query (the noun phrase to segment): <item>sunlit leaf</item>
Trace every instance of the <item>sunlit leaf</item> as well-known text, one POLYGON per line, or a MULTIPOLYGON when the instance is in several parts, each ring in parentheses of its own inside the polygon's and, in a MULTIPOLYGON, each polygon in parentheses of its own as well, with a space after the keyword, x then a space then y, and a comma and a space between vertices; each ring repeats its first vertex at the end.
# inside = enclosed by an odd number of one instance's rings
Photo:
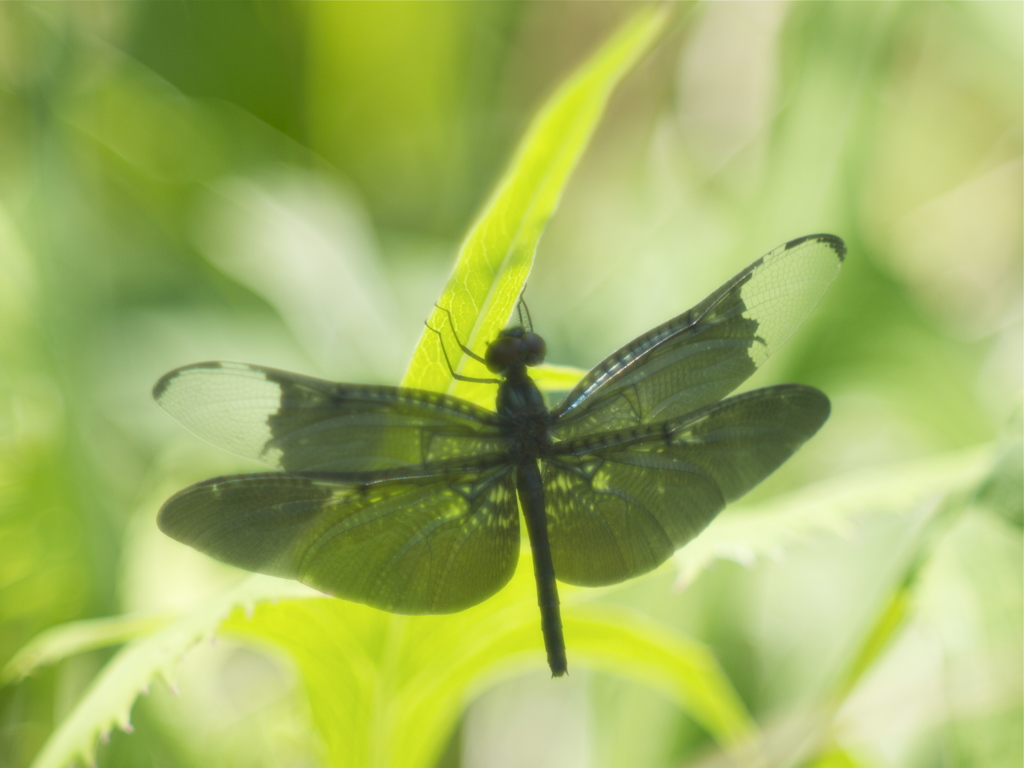
POLYGON ((13 657, 4 668, 0 680, 15 681, 31 674, 39 668, 83 652, 126 643, 156 631, 170 622, 170 617, 152 616, 119 616, 73 622, 51 628, 36 637, 13 657))
MULTIPOLYGON (((470 697, 489 683, 525 669, 544 669, 530 560, 526 554, 512 583, 486 602, 452 616, 400 617, 339 600, 292 600, 258 607, 250 618, 236 613, 222 629, 256 641, 269 641, 287 652, 297 665, 310 698, 312 712, 334 766, 361 765, 414 767, 434 765, 470 697)), ((586 600, 593 592, 566 587, 563 591, 565 631, 583 664, 660 689, 724 747, 740 743, 752 734, 752 720, 708 648, 634 612, 586 600)))
MULTIPOLYGON (((485 378, 489 373, 477 364, 467 365, 467 357, 459 347, 459 342, 478 354, 508 321, 531 268, 537 243, 559 200, 569 176, 586 147, 614 87, 650 45, 666 22, 665 10, 649 8, 638 13, 560 87, 541 108, 522 141, 498 187, 464 241, 452 275, 438 302, 439 307, 432 315, 428 324, 444 334, 444 348, 456 373, 485 378)), ((493 406, 493 388, 481 392, 480 387, 452 380, 439 335, 425 329, 402 384, 408 386, 452 393, 471 400, 478 397, 483 405, 493 406)))
POLYGON ((778 557, 813 532, 826 531, 841 534, 854 530, 856 519, 866 514, 904 514, 924 498, 969 487, 981 478, 991 460, 992 447, 943 455, 900 465, 862 471, 824 481, 758 505, 736 505, 684 549, 676 554, 674 559, 680 570, 679 584, 689 583, 704 567, 720 557, 748 565, 761 557, 778 557))
MULTIPOLYGON (((309 590, 293 582, 254 576, 237 588, 202 605, 149 636, 127 645, 109 662, 68 716, 54 732, 32 764, 32 768, 61 768, 77 760, 91 765, 97 740, 108 735, 114 728, 131 731, 130 711, 138 695, 147 692, 154 680, 160 679, 170 684, 183 655, 200 640, 213 636, 226 616, 239 607, 250 608, 255 602, 309 594, 309 590)), ((95 628, 70 629, 62 642, 67 650, 82 650, 88 643, 88 634, 97 640, 95 628), (68 634, 73 639, 78 642, 68 642, 68 634)), ((35 646, 47 660, 54 660, 57 649, 53 643, 42 639, 35 646)), ((130 628, 122 626, 123 635, 130 628)))
POLYGON ((572 634, 573 649, 593 667, 621 677, 636 680, 661 691, 706 730, 718 744, 728 750, 752 737, 756 728, 742 701, 708 647, 632 611, 612 610, 609 606, 588 605, 568 614, 567 628, 572 634))

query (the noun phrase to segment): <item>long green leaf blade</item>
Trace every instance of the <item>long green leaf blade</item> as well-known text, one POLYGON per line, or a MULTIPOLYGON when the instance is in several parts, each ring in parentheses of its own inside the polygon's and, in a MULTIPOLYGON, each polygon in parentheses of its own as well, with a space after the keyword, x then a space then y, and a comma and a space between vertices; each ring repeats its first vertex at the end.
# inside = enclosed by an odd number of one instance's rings
MULTIPOLYGON (((538 240, 554 212, 569 177, 595 129, 612 90, 649 47, 665 24, 667 11, 648 8, 634 16, 551 96, 536 116, 497 189, 465 239, 456 265, 438 304, 451 313, 451 324, 445 311, 435 308, 428 325, 443 332, 449 361, 456 372, 478 377, 488 377, 487 371, 467 358, 451 333, 478 355, 506 324, 529 274, 538 240)), ((473 399, 474 385, 454 381, 443 353, 439 335, 425 328, 402 384, 407 386, 446 392, 473 399)), ((492 405, 493 392, 486 389, 485 404, 492 405)))

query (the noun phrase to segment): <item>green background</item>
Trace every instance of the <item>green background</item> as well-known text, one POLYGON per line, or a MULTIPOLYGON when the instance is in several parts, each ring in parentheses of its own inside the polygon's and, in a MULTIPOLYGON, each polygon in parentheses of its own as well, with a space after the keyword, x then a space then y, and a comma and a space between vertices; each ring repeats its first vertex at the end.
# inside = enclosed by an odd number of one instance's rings
MULTIPOLYGON (((656 574, 587 598, 640 627, 704 643, 765 735, 765 764, 837 766, 1020 766, 1022 758, 1022 590, 1020 418, 1022 375, 1022 6, 1018 3, 763 3, 677 5, 665 36, 618 88, 541 242, 526 296, 552 362, 588 368, 619 345, 690 306, 760 254, 792 237, 822 230, 847 239, 849 260, 818 311, 751 384, 797 381, 819 387, 833 400, 831 421, 792 461, 656 574), (792 734, 819 737, 801 754, 792 734)), ((618 3, 0 3, 0 665, 46 628, 95 617, 172 615, 222 591, 243 577, 159 535, 153 519, 162 500, 191 481, 254 467, 200 442, 165 416, 148 396, 153 382, 172 367, 206 359, 242 360, 344 381, 398 383, 463 241, 542 101, 638 6, 618 3)), ((713 766, 721 739, 662 691, 583 655, 566 682, 549 680, 537 648, 459 689, 459 721, 426 763, 448 766, 713 766)), ((307 766, 328 764, 323 724, 308 712, 309 669, 237 634, 197 646, 174 671, 176 696, 159 680, 132 710, 133 731, 99 747, 99 766, 307 766)), ((65 653, 0 687, 0 766, 27 767, 117 649, 65 653)))

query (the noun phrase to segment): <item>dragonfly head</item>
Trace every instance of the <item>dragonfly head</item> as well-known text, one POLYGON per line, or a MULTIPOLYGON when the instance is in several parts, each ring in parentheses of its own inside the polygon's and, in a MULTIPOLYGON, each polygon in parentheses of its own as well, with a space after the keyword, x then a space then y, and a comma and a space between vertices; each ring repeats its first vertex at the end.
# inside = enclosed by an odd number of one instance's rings
POLYGON ((485 356, 485 363, 492 373, 501 374, 515 368, 538 365, 544 360, 546 353, 546 344, 540 335, 520 327, 514 327, 501 331, 497 339, 489 344, 485 356))

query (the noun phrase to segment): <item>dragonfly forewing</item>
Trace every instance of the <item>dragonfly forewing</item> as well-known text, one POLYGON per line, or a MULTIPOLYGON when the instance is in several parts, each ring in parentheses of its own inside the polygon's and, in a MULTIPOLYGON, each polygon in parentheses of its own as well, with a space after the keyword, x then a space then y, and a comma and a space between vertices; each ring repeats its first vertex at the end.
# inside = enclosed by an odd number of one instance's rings
POLYGON ((357 385, 330 382, 275 369, 239 363, 215 362, 191 365, 171 371, 157 383, 153 394, 162 407, 192 431, 214 444, 277 469, 292 471, 360 472, 423 464, 464 456, 476 456, 501 450, 504 446, 494 413, 445 394, 383 386, 357 385))
POLYGON ((681 416, 724 398, 746 380, 792 333, 815 307, 834 278, 845 255, 845 244, 832 235, 813 235, 785 243, 749 266, 695 307, 647 333, 618 350, 589 372, 552 413, 554 419, 553 434, 564 441, 597 432, 660 422, 681 416))

